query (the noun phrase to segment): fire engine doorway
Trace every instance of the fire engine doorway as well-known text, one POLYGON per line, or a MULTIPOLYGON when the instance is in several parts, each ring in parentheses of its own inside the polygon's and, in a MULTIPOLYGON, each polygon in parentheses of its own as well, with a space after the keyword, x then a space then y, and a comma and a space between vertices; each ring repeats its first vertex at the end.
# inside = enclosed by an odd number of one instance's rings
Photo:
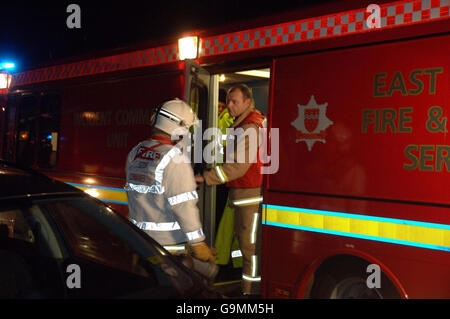
MULTIPOLYGON (((247 85, 252 91, 255 102, 255 108, 267 116, 269 108, 270 67, 260 69, 242 69, 232 72, 216 74, 211 76, 212 101, 210 103, 210 114, 214 117, 210 121, 212 127, 216 127, 220 129, 225 136, 226 128, 231 125, 230 121, 224 120, 228 115, 228 111, 226 107, 226 97, 228 89, 234 85, 239 83, 247 85)), ((211 195, 215 197, 212 200, 215 206, 210 206, 215 215, 212 219, 211 232, 215 236, 211 239, 214 244, 216 233, 224 211, 228 195, 228 189, 225 184, 214 187, 214 191, 211 195)), ((216 160, 223 156, 222 154, 217 154, 216 160)), ((219 163, 216 162, 208 167, 213 167, 219 163)))
MULTIPOLYGON (((223 119, 228 115, 228 111, 226 107, 226 98, 227 92, 234 84, 245 84, 251 89, 255 103, 255 108, 265 115, 267 118, 269 107, 270 68, 263 68, 261 69, 242 69, 237 71, 219 74, 214 75, 217 79, 218 83, 217 101, 214 106, 216 109, 218 119, 218 128, 225 132, 223 125, 227 126, 227 122, 223 119)), ((216 217, 216 222, 215 229, 217 230, 223 214, 227 200, 228 194, 228 188, 224 185, 218 185, 216 188, 216 205, 215 209, 216 217)), ((239 254, 234 255, 239 257, 239 254)), ((233 123, 228 122, 229 125, 233 123)))
MULTIPOLYGON (((199 119, 199 124, 197 128, 201 134, 198 134, 196 140, 192 140, 191 160, 196 173, 202 170, 214 167, 217 163, 205 162, 203 151, 212 140, 207 140, 203 139, 206 128, 216 128, 223 129, 219 125, 219 119, 225 115, 221 112, 227 112, 226 107, 226 94, 228 89, 235 84, 240 83, 246 84, 252 90, 256 108, 264 114, 268 115, 270 71, 270 68, 256 69, 242 69, 237 71, 220 74, 216 74, 210 75, 205 69, 201 67, 193 61, 186 61, 186 65, 185 100, 189 103, 199 119)), ((216 232, 225 207, 228 194, 228 188, 224 185, 208 187, 203 184, 198 188, 199 199, 198 204, 208 245, 214 246, 216 232)), ((216 161, 220 154, 215 154, 216 161)))
MULTIPOLYGON (((208 141, 203 140, 203 134, 207 128, 216 126, 214 111, 214 108, 209 106, 214 104, 214 77, 211 77, 209 73, 192 60, 187 60, 185 66, 185 94, 184 98, 189 104, 198 118, 198 122, 195 126, 195 131, 192 132, 191 146, 191 161, 195 173, 198 173, 207 168, 208 168, 203 159, 203 150, 208 141)), ((205 234, 208 245, 213 245, 215 234, 215 194, 216 190, 215 187, 206 187, 206 185, 199 185, 198 193, 199 197, 198 204, 205 234)))

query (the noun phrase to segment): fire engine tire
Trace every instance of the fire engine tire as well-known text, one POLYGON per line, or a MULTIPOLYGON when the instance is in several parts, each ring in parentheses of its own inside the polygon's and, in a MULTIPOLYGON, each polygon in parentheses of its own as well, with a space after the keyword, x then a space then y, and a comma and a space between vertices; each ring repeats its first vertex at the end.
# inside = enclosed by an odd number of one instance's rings
POLYGON ((315 299, 390 299, 401 298, 391 281, 381 271, 380 288, 369 288, 367 283, 368 277, 372 274, 367 272, 367 266, 370 264, 360 258, 349 257, 351 258, 341 258, 327 263, 323 266, 319 268, 314 277, 314 283, 311 290, 310 298, 315 299))

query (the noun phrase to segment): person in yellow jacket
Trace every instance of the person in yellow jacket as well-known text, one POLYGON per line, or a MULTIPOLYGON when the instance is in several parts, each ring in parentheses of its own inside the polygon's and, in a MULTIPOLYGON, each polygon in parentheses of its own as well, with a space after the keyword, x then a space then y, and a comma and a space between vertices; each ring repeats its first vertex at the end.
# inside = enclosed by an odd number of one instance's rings
POLYGON ((227 96, 227 106, 229 113, 236 119, 231 127, 237 129, 235 137, 235 152, 226 152, 226 162, 222 165, 218 165, 214 168, 204 171, 202 175, 196 175, 196 182, 205 182, 208 186, 226 183, 231 188, 229 197, 232 205, 235 209, 235 231, 238 236, 240 248, 243 258, 242 283, 242 291, 244 295, 259 295, 261 291, 261 278, 260 274, 261 264, 261 228, 262 176, 261 172, 262 164, 258 155, 262 145, 262 140, 259 135, 259 129, 263 127, 265 116, 255 109, 251 90, 245 84, 238 84, 229 88, 227 96), (254 146, 258 146, 256 152, 254 146))

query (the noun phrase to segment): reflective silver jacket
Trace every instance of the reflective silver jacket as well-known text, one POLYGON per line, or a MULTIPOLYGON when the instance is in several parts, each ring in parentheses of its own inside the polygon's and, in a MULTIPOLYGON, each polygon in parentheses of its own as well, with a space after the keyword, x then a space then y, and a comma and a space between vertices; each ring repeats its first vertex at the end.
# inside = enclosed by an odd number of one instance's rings
POLYGON ((126 175, 126 186, 128 197, 130 217, 136 225, 145 231, 161 245, 172 245, 182 243, 187 241, 191 243, 203 241, 205 237, 202 228, 197 204, 198 198, 193 170, 189 160, 182 152, 179 146, 171 144, 169 139, 159 136, 153 136, 148 140, 142 141, 132 149, 127 158, 126 175))

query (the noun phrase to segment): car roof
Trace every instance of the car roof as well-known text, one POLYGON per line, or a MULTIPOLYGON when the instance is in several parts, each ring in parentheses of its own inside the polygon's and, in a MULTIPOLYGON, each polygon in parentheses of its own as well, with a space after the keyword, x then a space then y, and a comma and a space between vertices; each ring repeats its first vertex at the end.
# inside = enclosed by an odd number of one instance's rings
POLYGON ((83 192, 67 184, 51 179, 48 177, 29 168, 24 168, 8 162, 0 160, 0 199, 1 199, 36 196, 56 194, 67 193, 83 193, 83 192))

